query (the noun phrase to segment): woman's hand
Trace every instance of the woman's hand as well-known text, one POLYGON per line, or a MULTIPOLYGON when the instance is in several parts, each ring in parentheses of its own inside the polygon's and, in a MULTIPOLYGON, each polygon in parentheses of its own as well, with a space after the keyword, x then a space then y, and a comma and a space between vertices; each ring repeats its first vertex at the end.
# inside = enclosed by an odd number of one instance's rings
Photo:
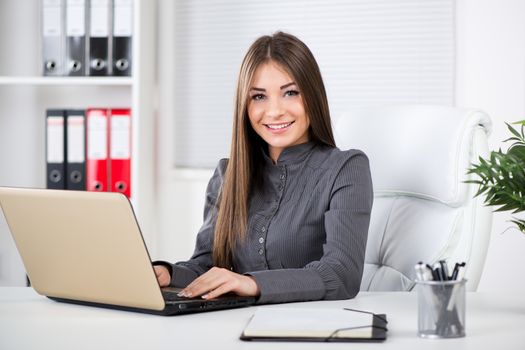
POLYGON ((160 287, 164 287, 169 286, 171 279, 171 277, 169 271, 165 266, 157 265, 153 267, 160 287))
POLYGON ((193 281, 184 289, 179 294, 180 296, 189 297, 196 297, 200 296, 204 299, 212 299, 226 293, 231 292, 241 296, 258 296, 260 293, 258 285, 252 277, 238 274, 223 268, 214 267, 193 281))

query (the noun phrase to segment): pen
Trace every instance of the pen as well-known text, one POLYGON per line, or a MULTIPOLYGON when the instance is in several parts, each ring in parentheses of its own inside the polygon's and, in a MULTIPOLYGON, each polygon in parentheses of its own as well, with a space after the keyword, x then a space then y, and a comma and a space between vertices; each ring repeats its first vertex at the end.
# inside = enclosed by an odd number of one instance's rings
POLYGON ((432 265, 434 278, 435 281, 444 281, 445 279, 444 275, 443 277, 443 271, 440 262, 437 262, 432 265))
MULTIPOLYGON (((422 263, 424 262, 418 262, 415 266, 416 277, 418 281, 422 282, 431 281, 433 280, 433 272, 432 268, 427 264, 422 263)), ((420 287, 422 288, 421 292, 423 297, 427 302, 428 304, 432 305, 436 305, 437 301, 436 297, 432 291, 426 288, 420 287)), ((438 320, 438 310, 429 309, 429 314, 435 324, 438 320)))
POLYGON ((445 260, 440 260, 439 262, 441 270, 441 273, 444 281, 449 280, 448 267, 445 260))
POLYGON ((415 265, 416 276, 419 281, 431 281, 433 278, 432 270, 430 266, 421 262, 420 262, 415 265))
MULTIPOLYGON (((463 262, 460 264, 461 263, 456 263, 451 277, 452 280, 457 280, 459 275, 460 271, 465 270, 463 269, 467 263, 463 262)), ((462 272, 460 280, 461 279, 463 278, 463 274, 462 272)))
POLYGON ((452 275, 450 277, 451 280, 456 280, 460 264, 458 263, 456 263, 453 270, 452 275))

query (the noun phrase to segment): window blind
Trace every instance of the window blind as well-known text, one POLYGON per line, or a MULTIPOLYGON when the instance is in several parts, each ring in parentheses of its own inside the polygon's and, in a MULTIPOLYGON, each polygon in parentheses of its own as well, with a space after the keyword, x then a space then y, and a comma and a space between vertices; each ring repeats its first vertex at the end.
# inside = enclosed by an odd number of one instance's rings
POLYGON ((174 167, 213 168, 221 157, 228 157, 230 144, 236 80, 242 59, 250 44, 259 36, 281 30, 296 35, 309 46, 319 64, 327 90, 332 119, 337 119, 349 106, 379 104, 416 103, 453 105, 454 101, 455 41, 454 0, 326 0, 322 1, 296 0, 267 0, 263 2, 242 0, 175 0, 173 44, 175 49, 174 144, 174 167))

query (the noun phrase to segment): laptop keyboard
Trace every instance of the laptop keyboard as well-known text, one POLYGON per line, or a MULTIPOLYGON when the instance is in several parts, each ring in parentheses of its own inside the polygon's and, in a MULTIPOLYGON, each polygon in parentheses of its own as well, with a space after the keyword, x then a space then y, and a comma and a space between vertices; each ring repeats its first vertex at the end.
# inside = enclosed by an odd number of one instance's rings
POLYGON ((177 296, 178 292, 176 291, 163 290, 162 293, 163 297, 165 301, 171 301, 169 302, 176 301, 184 301, 191 300, 192 298, 177 296))

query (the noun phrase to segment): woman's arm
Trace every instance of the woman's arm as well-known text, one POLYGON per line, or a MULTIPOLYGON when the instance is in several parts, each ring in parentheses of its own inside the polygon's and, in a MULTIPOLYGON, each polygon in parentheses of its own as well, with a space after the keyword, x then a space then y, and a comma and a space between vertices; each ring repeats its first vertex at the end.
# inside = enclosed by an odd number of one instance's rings
POLYGON ((165 283, 166 275, 166 269, 170 276, 170 285, 176 287, 185 287, 193 280, 207 271, 213 266, 212 252, 214 232, 218 206, 217 200, 227 164, 227 159, 221 159, 214 173, 207 186, 204 213, 204 221, 197 235, 195 250, 190 260, 173 264, 162 261, 158 261, 154 262, 156 272, 158 276, 159 284, 165 283))

